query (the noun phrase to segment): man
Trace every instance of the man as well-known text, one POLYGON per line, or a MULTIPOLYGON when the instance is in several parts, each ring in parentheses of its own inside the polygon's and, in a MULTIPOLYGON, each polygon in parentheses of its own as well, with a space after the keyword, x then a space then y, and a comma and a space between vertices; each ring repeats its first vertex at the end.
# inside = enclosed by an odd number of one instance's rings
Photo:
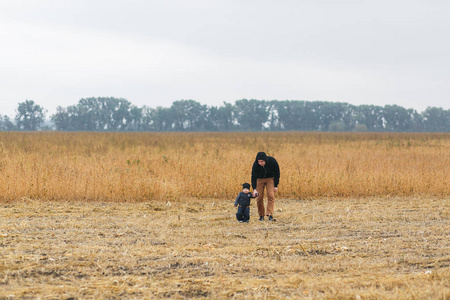
POLYGON ((273 216, 275 195, 273 194, 278 191, 278 186, 280 175, 280 171, 279 166, 275 158, 267 156, 265 152, 258 152, 254 163, 253 163, 251 179, 253 190, 254 188, 253 195, 255 196, 259 194, 256 201, 259 215, 260 216, 259 221, 263 221, 265 215, 268 216, 269 221, 274 221, 273 216), (264 196, 264 188, 266 189, 268 201, 267 202, 267 210, 265 210, 263 198, 264 196))

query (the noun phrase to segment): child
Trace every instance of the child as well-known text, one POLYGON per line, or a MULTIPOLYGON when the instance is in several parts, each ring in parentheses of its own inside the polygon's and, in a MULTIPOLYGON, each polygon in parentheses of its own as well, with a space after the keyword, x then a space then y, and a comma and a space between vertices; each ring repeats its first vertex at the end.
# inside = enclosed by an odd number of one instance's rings
POLYGON ((254 198, 258 195, 254 196, 251 192, 250 194, 250 184, 248 183, 244 183, 243 186, 243 191, 239 193, 234 203, 234 206, 239 208, 238 209, 236 215, 237 220, 242 223, 243 222, 249 223, 250 214, 250 210, 249 209, 251 198, 254 198))

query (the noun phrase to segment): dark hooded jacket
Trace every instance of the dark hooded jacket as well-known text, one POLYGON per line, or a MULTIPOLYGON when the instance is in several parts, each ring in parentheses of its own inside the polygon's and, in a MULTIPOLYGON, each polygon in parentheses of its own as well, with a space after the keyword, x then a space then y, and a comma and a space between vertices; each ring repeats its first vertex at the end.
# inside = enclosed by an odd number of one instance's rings
POLYGON ((247 193, 241 192, 240 192, 237 197, 234 203, 235 206, 240 205, 238 206, 245 207, 250 206, 251 198, 256 198, 250 192, 246 194, 247 193))
POLYGON ((280 175, 280 171, 279 166, 275 158, 267 156, 265 152, 258 152, 254 163, 253 163, 251 179, 253 189, 256 189, 257 179, 266 178, 274 178, 274 186, 277 187, 279 182, 280 175), (264 160, 266 163, 264 167, 258 164, 258 160, 264 160))

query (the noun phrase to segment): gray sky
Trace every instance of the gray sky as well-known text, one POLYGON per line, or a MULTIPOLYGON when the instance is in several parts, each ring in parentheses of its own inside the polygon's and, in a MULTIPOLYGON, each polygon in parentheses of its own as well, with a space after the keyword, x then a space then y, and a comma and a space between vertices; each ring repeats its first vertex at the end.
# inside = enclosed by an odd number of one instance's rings
POLYGON ((450 109, 450 40, 446 37, 450 30, 450 2, 433 0, 347 1, 299 0, 163 0, 63 0, 0 0, 0 114, 14 116, 18 103, 29 99, 48 109, 48 115, 54 114, 57 106, 77 105, 79 99, 89 97, 124 97, 137 106, 168 107, 175 100, 192 99, 204 104, 217 106, 243 98, 263 100, 318 100, 359 104, 395 104, 423 111, 428 105, 450 109))

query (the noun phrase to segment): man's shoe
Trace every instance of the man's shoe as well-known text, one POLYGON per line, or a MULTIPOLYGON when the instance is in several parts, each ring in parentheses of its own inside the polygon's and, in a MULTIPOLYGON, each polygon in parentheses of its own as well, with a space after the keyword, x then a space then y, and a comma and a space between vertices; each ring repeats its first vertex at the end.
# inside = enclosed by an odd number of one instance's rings
POLYGON ((264 216, 261 216, 259 219, 259 221, 264 221, 264 216))
POLYGON ((277 221, 272 217, 274 216, 270 215, 269 216, 268 220, 271 221, 277 221))

